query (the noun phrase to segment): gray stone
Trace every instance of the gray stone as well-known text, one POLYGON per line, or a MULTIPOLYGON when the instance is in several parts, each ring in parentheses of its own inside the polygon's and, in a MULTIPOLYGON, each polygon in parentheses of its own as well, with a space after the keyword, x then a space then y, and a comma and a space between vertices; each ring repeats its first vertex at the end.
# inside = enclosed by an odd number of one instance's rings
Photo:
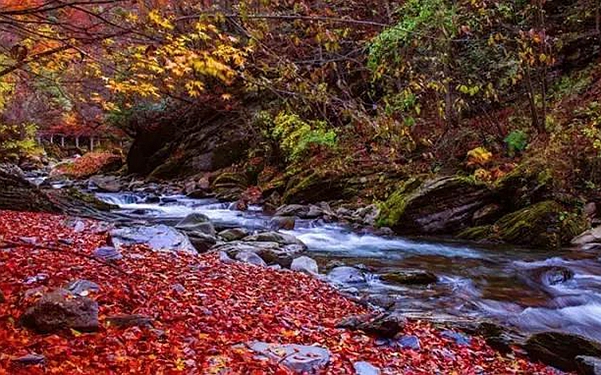
POLYGON ((199 232, 187 232, 187 235, 190 242, 196 250, 197 252, 202 253, 206 252, 210 249, 217 243, 217 239, 212 235, 206 234, 199 232))
POLYGON ((601 226, 599 226, 586 231, 573 239, 572 242, 573 245, 585 245, 595 243, 601 243, 601 226))
POLYGON ((23 366, 29 366, 45 364, 46 360, 45 356, 33 353, 31 354, 30 354, 13 359, 12 362, 15 364, 23 366))
POLYGON ((403 349, 420 350, 421 347, 419 338, 416 336, 411 335, 407 336, 400 337, 396 344, 403 349))
POLYGON ((138 244, 146 244, 152 249, 158 251, 183 251, 193 253, 197 252, 187 236, 168 226, 162 225, 142 226, 137 226, 115 229, 110 232, 111 238, 114 246, 119 249, 123 246, 138 244))
POLYGON ((97 190, 104 192, 109 192, 114 193, 118 192, 122 190, 122 185, 118 178, 113 176, 94 176, 89 179, 89 184, 93 187, 97 188, 97 190))
POLYGON ((92 332, 97 331, 99 327, 98 318, 98 303, 88 298, 75 295, 64 289, 58 289, 50 293, 44 295, 20 317, 20 321, 22 325, 39 333, 53 333, 65 329, 73 329, 85 332, 92 332))
POLYGON ((293 245, 291 244, 303 245, 302 241, 291 235, 275 232, 264 232, 249 236, 248 236, 243 239, 246 242, 274 242, 283 245, 293 245))
POLYGON ((229 257, 227 253, 223 251, 219 251, 218 254, 220 262, 228 264, 233 262, 234 260, 229 257))
POLYGON ((366 278, 362 271, 354 267, 342 266, 333 268, 329 273, 327 277, 331 280, 340 283, 347 284, 362 283, 366 282, 366 278))
POLYGON ((356 375, 379 375, 381 374, 381 370, 370 363, 368 362, 361 361, 359 362, 355 362, 353 366, 355 371, 356 375))
POLYGON ((248 236, 248 232, 244 229, 240 228, 235 228, 231 229, 227 229, 222 231, 217 234, 226 241, 233 241, 240 240, 245 237, 248 236))
POLYGON ((235 258, 238 253, 246 251, 255 253, 260 256, 263 260, 269 264, 275 263, 280 265, 283 267, 290 267, 291 264, 294 258, 297 257, 305 251, 304 245, 293 244, 291 245, 282 245, 275 242, 251 242, 233 241, 217 246, 212 249, 215 251, 222 251, 235 258))
POLYGON ((577 367, 577 373, 580 375, 601 375, 601 358, 588 356, 578 356, 575 358, 577 367))
POLYGON ((279 207, 276 211, 274 216, 295 216, 301 218, 305 218, 309 211, 309 207, 307 206, 296 204, 292 204, 290 205, 286 205, 279 207))
POLYGON ((296 218, 292 216, 275 216, 277 217, 273 217, 270 221, 270 228, 273 230, 281 230, 279 229, 288 230, 293 230, 295 227, 296 218))
POLYGON ((317 275, 319 271, 318 270, 318 266, 317 262, 313 259, 309 257, 305 256, 300 256, 302 257, 297 258, 292 261, 290 269, 294 271, 303 272, 312 275, 317 275))
POLYGON ((216 234, 215 229, 209 218, 205 215, 200 213, 192 213, 179 222, 175 228, 186 232, 197 232, 213 236, 213 238, 216 234))
POLYGON ((236 255, 235 259, 239 261, 257 266, 266 267, 267 265, 264 260, 255 253, 253 252, 248 251, 244 251, 237 254, 236 255))
POLYGON ((93 253, 94 256, 105 261, 114 261, 121 260, 123 257, 119 251, 114 247, 109 246, 105 246, 103 247, 97 248, 93 253))
POLYGON ((590 340, 582 336, 572 334, 556 332, 543 332, 532 335, 525 343, 524 348, 530 357, 564 371, 575 371, 577 367, 576 357, 580 356, 601 357, 601 343, 590 340))
POLYGON ((380 276, 381 280, 392 283, 408 285, 426 285, 438 282, 437 276, 429 272, 423 271, 412 271, 399 271, 387 273, 380 276))
POLYGON ((83 296, 87 296, 91 292, 96 293, 100 291, 99 285, 91 281, 83 279, 79 279, 81 280, 77 280, 69 282, 64 288, 70 292, 76 295, 83 296))
POLYGON ((251 350, 261 356, 281 364, 292 371, 298 374, 316 374, 328 364, 330 360, 330 353, 327 349, 315 346, 307 346, 291 344, 282 344, 258 342, 251 342, 248 346, 251 350))

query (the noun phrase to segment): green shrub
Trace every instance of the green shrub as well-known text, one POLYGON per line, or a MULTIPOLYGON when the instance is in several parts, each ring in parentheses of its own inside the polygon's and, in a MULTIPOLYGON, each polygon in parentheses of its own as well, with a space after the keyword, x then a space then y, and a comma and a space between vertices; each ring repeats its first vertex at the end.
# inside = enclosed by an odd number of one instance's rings
POLYGON ((28 156, 39 155, 44 151, 36 144, 35 137, 37 130, 37 126, 34 124, 28 123, 30 124, 16 125, 12 125, 0 124, 0 161, 17 161, 22 158, 28 156))
POLYGON ((510 156, 514 156, 515 154, 520 153, 525 150, 528 144, 528 135, 524 131, 520 130, 513 131, 506 137, 504 141, 507 147, 508 152, 510 156))

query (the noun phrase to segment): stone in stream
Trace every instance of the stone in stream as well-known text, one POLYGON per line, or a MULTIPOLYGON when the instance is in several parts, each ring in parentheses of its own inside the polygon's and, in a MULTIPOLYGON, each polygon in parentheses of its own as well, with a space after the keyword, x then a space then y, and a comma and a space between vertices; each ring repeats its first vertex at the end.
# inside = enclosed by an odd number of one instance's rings
POLYGON ((91 292, 96 293, 100 291, 99 285, 93 282, 88 280, 81 279, 79 280, 72 281, 66 284, 64 288, 75 295, 83 296, 87 296, 91 292))
POLYGON ((240 240, 245 237, 248 236, 248 232, 244 229, 242 228, 234 228, 230 229, 226 229, 218 233, 219 237, 220 237, 226 241, 233 241, 240 240))
POLYGON ((268 266, 267 265, 264 260, 255 253, 253 252, 248 251, 244 251, 237 254, 236 255, 235 259, 239 261, 257 266, 264 267, 268 266))
POLYGON ((410 285, 426 285, 438 282, 438 277, 430 272, 424 271, 394 271, 396 272, 385 273, 380 276, 381 280, 388 282, 399 284, 410 285))
POLYGON ((596 357, 584 356, 578 356, 575 358, 577 367, 577 373, 580 375, 601 375, 601 358, 596 357))
POLYGON ((301 245, 305 247, 304 243, 292 235, 281 233, 269 231, 270 232, 262 232, 254 235, 248 236, 243 239, 246 242, 274 242, 283 245, 301 245))
POLYGON ((292 205, 287 205, 281 206, 277 209, 274 215, 275 217, 282 216, 290 216, 294 217, 295 216, 301 218, 305 218, 309 211, 309 207, 304 205, 294 204, 290 204, 292 205))
POLYGON ((103 247, 97 248, 93 253, 94 256, 105 261, 114 261, 121 260, 123 257, 119 251, 114 247, 109 246, 105 246, 103 247))
POLYGON ((330 362, 330 352, 324 348, 316 346, 309 346, 290 344, 283 344, 259 342, 253 342, 248 344, 249 349, 258 354, 259 358, 263 357, 271 360, 275 362, 280 363, 287 368, 297 374, 316 374, 330 362))
POLYGON ((376 337, 389 339, 394 337, 405 328, 407 319, 399 313, 391 312, 393 313, 368 314, 348 317, 339 322, 336 327, 351 330, 359 330, 376 337))
POLYGON ((328 278, 335 282, 346 284, 362 283, 366 282, 366 278, 362 271, 356 268, 352 267, 344 266, 339 266, 341 267, 336 267, 331 270, 328 275, 328 278))
POLYGON ((270 221, 269 225, 272 230, 293 230, 295 227, 296 218, 293 216, 274 216, 270 221))
POLYGON ((105 192, 116 193, 122 190, 122 185, 118 178, 113 176, 104 176, 98 175, 90 178, 88 181, 91 188, 95 188, 100 191, 105 192))
POLYGON ((317 262, 313 259, 309 257, 305 256, 301 256, 301 257, 294 259, 291 264, 290 269, 294 271, 304 272, 310 275, 318 275, 319 269, 318 271, 318 266, 317 262))
POLYGON ((575 358, 579 356, 601 357, 601 343, 596 342, 579 335, 556 332, 543 332, 530 336, 523 347, 531 358, 564 371, 575 371, 578 367, 578 362, 575 358))
POLYGON ((75 295, 64 289, 58 289, 50 293, 45 294, 35 303, 29 308, 25 312, 20 319, 22 325, 39 333, 43 334, 56 332, 65 329, 72 329, 85 332, 94 332, 99 329, 98 316, 98 303, 88 298, 75 295))
POLYGON ((381 374, 381 370, 370 363, 368 362, 361 361, 359 362, 355 362, 353 365, 356 375, 379 375, 381 374))
POLYGON ((118 249, 124 246, 136 244, 145 244, 155 251, 183 251, 193 253, 197 252, 191 243, 187 236, 168 226, 160 224, 161 225, 141 226, 137 226, 127 227, 111 230, 110 234, 113 245, 118 249))
POLYGON ((235 258, 238 253, 246 251, 255 253, 263 259, 267 264, 278 264, 284 267, 290 267, 293 260, 305 251, 307 249, 302 245, 294 244, 288 245, 284 245, 274 242, 254 242, 235 241, 222 244, 217 246, 212 249, 214 251, 223 251, 229 256, 235 258))
POLYGON ((534 269, 529 272, 533 279, 547 286, 551 286, 563 283, 568 281, 573 278, 574 272, 569 269, 565 267, 557 266, 547 266, 534 269))
POLYGON ((198 232, 187 232, 188 239, 196 250, 197 252, 202 253, 206 252, 210 249, 217 243, 217 239, 213 236, 206 234, 198 232))
POLYGON ((192 213, 180 221, 174 228, 187 232, 198 232, 209 235, 214 236, 216 235, 215 229, 209 218, 205 215, 200 213, 192 213))

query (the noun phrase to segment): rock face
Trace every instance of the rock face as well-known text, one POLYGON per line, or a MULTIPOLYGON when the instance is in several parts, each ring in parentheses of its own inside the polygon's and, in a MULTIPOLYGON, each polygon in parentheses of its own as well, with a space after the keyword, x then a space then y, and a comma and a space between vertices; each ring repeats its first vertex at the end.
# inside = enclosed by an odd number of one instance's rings
POLYGON ((398 313, 384 313, 380 314, 370 314, 350 317, 343 320, 337 324, 337 327, 352 330, 360 330, 370 335, 382 338, 393 338, 404 329, 407 319, 398 313))
POLYGON ((34 185, 25 179, 23 172, 16 166, 8 164, 0 164, 0 209, 5 209, 22 211, 47 212, 60 212, 59 208, 49 200, 48 196, 34 185))
POLYGON ((457 235, 461 238, 472 240, 493 240, 522 245, 536 246, 548 248, 557 248, 563 245, 569 244, 573 237, 582 232, 586 225, 584 218, 574 215, 565 216, 565 207, 553 201, 543 201, 504 216, 492 225, 470 228, 457 235))
POLYGON ((555 332, 545 332, 532 335, 526 342, 524 347, 530 357, 552 366, 564 371, 575 371, 578 367, 578 362, 575 358, 579 356, 601 357, 601 344, 587 339, 581 336, 570 334, 555 332))
POLYGON ((110 233, 113 244, 117 249, 124 245, 139 244, 146 244, 152 249, 158 251, 183 251, 196 253, 195 249, 188 238, 174 229, 165 225, 156 225, 152 226, 134 226, 125 228, 113 229, 110 233))
POLYGON ((295 373, 300 374, 315 374, 329 363, 330 359, 330 354, 328 350, 317 346, 306 346, 290 344, 273 344, 261 342, 253 342, 247 345, 252 351, 261 356, 282 364, 284 366, 295 373))
POLYGON ((579 375, 601 375, 601 359, 596 357, 584 356, 576 356, 577 371, 579 375))
POLYGON ((227 172, 216 177, 211 183, 211 189, 216 195, 218 199, 229 201, 237 201, 249 185, 246 175, 241 173, 227 172))
POLYGON ((412 179, 404 183, 384 204, 378 220, 379 225, 392 228, 396 233, 411 234, 450 234, 455 233, 471 225, 474 214, 492 200, 492 193, 485 185, 477 183, 463 177, 452 176, 450 177, 440 177, 422 182, 418 179, 412 179))
POLYGON ((88 298, 75 295, 63 289, 59 289, 44 295, 20 317, 20 321, 22 325, 35 331, 43 334, 56 332, 65 329, 73 329, 84 332, 93 332, 99 330, 98 313, 98 304, 94 301, 88 298))

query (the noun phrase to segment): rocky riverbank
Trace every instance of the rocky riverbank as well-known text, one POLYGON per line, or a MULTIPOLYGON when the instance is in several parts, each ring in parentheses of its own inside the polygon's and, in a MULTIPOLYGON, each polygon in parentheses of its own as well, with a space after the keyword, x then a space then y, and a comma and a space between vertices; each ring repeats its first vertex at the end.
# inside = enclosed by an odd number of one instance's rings
POLYGON ((111 247, 110 227, 103 223, 54 215, 1 211, 2 248, 0 259, 4 276, 0 284, 0 367, 5 374, 72 373, 82 370, 97 373, 149 373, 166 372, 181 373, 290 374, 294 373, 359 374, 504 373, 529 373, 552 374, 556 371, 529 362, 517 355, 502 356, 477 336, 470 337, 455 331, 438 329, 427 323, 393 315, 382 315, 348 300, 327 284, 310 275, 233 261, 214 252, 200 256, 183 251, 154 251, 145 245, 111 247))

